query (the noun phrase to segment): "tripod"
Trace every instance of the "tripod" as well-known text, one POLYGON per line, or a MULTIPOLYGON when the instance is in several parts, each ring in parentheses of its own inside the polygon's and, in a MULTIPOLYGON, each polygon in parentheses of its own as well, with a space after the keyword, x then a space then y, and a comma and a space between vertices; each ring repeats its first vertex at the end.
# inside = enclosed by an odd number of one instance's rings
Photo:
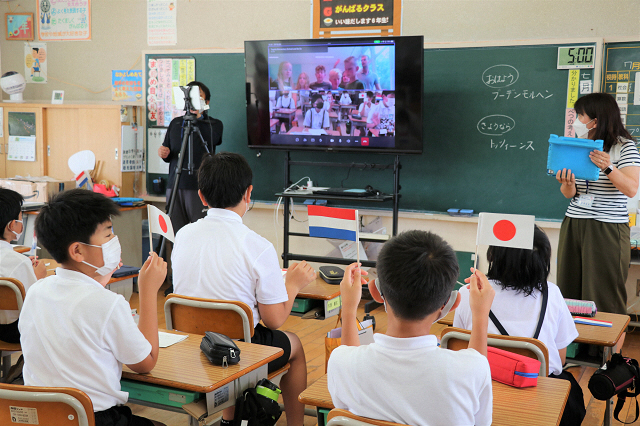
MULTIPOLYGON (((171 217, 174 209, 180 180, 183 171, 186 170, 190 176, 196 172, 196 167, 194 162, 193 153, 194 135, 197 135, 206 153, 210 153, 209 148, 203 138, 199 128, 195 124, 197 117, 192 111, 193 108, 190 97, 190 93, 191 87, 180 87, 184 94, 185 105, 184 109, 186 114, 183 117, 183 134, 180 152, 175 171, 175 177, 167 207, 167 214, 171 217), (184 166, 185 152, 188 154, 187 167, 185 170, 184 166)), ((164 254, 166 242, 165 238, 161 235, 159 254, 164 254)))

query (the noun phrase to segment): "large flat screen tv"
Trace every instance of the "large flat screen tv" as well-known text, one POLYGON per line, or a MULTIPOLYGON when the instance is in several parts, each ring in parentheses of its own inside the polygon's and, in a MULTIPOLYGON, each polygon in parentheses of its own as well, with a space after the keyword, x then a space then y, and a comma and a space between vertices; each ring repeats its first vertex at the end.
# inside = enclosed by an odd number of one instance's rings
POLYGON ((423 144, 422 110, 423 100, 423 36, 403 37, 355 38, 261 41, 245 41, 245 50, 248 142, 250 148, 263 149, 347 151, 421 154, 423 144))

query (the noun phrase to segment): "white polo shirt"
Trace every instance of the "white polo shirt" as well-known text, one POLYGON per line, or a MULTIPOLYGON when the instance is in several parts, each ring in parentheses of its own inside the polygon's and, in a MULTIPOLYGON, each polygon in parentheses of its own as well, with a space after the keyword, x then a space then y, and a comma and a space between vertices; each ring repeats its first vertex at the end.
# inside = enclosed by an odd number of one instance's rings
POLYGON ((304 127, 315 129, 328 128, 330 127, 330 121, 329 112, 323 108, 318 114, 315 108, 312 108, 306 112, 304 120, 304 127))
MULTIPOLYGON (((5 277, 14 278, 20 281, 23 285, 26 292, 32 284, 37 281, 31 260, 28 257, 13 250, 12 244, 0 239, 0 277, 5 277)), ((15 310, 0 310, 0 324, 9 324, 15 322, 19 316, 19 311, 15 310)))
MULTIPOLYGON (((542 301, 542 293, 536 289, 529 297, 510 289, 503 289, 495 280, 489 280, 495 291, 495 295, 491 309, 510 336, 533 337, 538 322, 542 301)), ((569 310, 558 287, 554 283, 548 282, 548 298, 547 307, 543 323, 538 339, 546 345, 549 353, 549 372, 553 374, 560 374, 562 370, 562 364, 558 350, 565 348, 579 335, 569 310)), ((471 329, 472 321, 469 303, 469 290, 465 287, 460 289, 461 303, 455 311, 454 327, 471 329)), ((490 319, 488 329, 488 333, 501 334, 490 319)))
POLYGON ((372 344, 358 347, 340 346, 333 351, 328 363, 328 388, 335 407, 348 410, 357 415, 409 425, 433 426, 448 425, 490 425, 492 420, 492 389, 490 369, 486 358, 473 349, 466 349, 457 352, 438 348, 436 336, 430 335, 408 338, 396 338, 376 333, 372 344))
POLYGON ((253 309, 254 327, 260 320, 258 304, 275 304, 288 301, 288 297, 277 255, 275 249, 271 243, 244 225, 240 216, 235 212, 224 209, 210 208, 206 217, 183 227, 177 234, 171 258, 172 262, 174 293, 187 296, 214 299, 243 301, 253 309))
POLYGON ((35 283, 27 294, 19 323, 22 350, 25 362, 23 372, 25 385, 38 386, 72 387, 84 391, 92 400, 94 411, 102 411, 127 402, 129 394, 121 391, 120 382, 123 364, 135 364, 144 360, 151 353, 151 345, 137 327, 132 317, 130 307, 122 295, 109 291, 96 281, 82 273, 57 267, 56 274, 35 283))

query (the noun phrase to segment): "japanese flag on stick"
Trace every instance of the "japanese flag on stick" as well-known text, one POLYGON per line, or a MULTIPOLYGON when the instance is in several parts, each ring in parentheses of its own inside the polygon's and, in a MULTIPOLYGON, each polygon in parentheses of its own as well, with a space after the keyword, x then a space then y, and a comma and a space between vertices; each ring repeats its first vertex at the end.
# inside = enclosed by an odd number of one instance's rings
POLYGON ((480 213, 479 217, 477 235, 477 245, 486 245, 525 249, 532 249, 533 247, 535 216, 485 213, 480 213))
MULTIPOLYGON (((309 230, 309 236, 314 237, 318 237, 349 240, 357 242, 355 246, 359 248, 358 210, 309 205, 308 208, 309 230)), ((358 248, 357 262, 359 263, 360 259, 358 248)))
POLYGON ((167 215, 153 205, 147 205, 148 211, 149 229, 150 251, 153 251, 152 233, 155 233, 163 236, 172 242, 175 240, 174 233, 171 221, 168 215, 167 215))

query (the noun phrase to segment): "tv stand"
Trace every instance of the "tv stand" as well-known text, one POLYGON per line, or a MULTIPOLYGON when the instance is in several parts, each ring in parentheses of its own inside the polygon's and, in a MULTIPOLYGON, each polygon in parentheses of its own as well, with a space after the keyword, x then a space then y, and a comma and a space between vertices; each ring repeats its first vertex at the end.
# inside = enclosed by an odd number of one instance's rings
MULTIPOLYGON (((392 164, 347 163, 302 161, 292 161, 289 150, 285 155, 285 164, 284 189, 288 188, 291 184, 290 177, 291 166, 310 166, 369 169, 378 170, 393 170, 393 194, 381 194, 364 197, 359 197, 340 195, 314 194, 309 191, 290 191, 277 193, 274 195, 287 199, 314 199, 380 203, 385 202, 392 202, 392 235, 397 236, 400 192, 399 175, 401 167, 398 154, 392 164)), ((283 249, 283 267, 287 268, 291 260, 304 260, 312 262, 348 265, 353 263, 353 259, 346 259, 334 257, 306 255, 294 253, 290 253, 289 239, 291 236, 298 237, 309 237, 309 233, 290 232, 290 209, 288 200, 284 201, 284 226, 283 249)), ((365 314, 370 312, 381 305, 373 300, 365 304, 365 314)), ((359 241, 381 242, 380 237, 376 236, 361 236, 359 241)), ((376 267, 376 261, 362 260, 361 265, 369 267, 376 267)))

